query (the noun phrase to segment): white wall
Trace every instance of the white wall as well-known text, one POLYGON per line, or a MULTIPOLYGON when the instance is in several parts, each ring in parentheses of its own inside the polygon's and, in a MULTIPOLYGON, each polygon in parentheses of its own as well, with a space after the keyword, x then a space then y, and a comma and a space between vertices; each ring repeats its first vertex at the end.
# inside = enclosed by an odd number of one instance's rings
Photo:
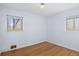
POLYGON ((52 15, 47 18, 48 20, 48 41, 52 43, 57 44, 64 47, 70 48, 76 50, 78 50, 79 52, 79 31, 77 32, 66 32, 65 29, 64 23, 65 25, 64 20, 65 22, 65 17, 70 16, 74 16, 79 15, 79 8, 75 8, 73 9, 64 11, 55 15, 52 15))
POLYGON ((17 47, 21 47, 25 45, 26 46, 38 43, 39 42, 45 41, 47 38, 47 22, 44 17, 29 13, 15 10, 13 9, 8 8, 0 7, 0 22, 1 26, 0 31, 1 32, 0 35, 0 51, 2 51, 9 50, 12 43, 15 42, 17 45, 17 47), (22 16, 23 18, 23 32, 7 32, 7 24, 6 15, 7 15, 22 16))

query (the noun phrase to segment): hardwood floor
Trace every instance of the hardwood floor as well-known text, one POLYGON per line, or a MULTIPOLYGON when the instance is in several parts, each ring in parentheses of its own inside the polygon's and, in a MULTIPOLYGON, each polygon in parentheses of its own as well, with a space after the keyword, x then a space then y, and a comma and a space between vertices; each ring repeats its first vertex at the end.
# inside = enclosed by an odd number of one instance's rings
POLYGON ((27 47, 22 48, 11 51, 9 51, 1 53, 2 56, 79 56, 79 52, 74 51, 69 49, 58 46, 59 45, 52 44, 48 42, 43 42, 41 43, 27 47))

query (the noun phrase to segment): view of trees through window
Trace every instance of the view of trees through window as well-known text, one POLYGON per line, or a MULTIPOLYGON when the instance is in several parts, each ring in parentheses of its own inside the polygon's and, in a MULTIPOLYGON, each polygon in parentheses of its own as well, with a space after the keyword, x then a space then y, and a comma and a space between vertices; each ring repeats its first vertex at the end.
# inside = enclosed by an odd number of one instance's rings
POLYGON ((7 30, 10 31, 22 31, 23 29, 23 17, 15 16, 8 15, 7 18, 7 30))

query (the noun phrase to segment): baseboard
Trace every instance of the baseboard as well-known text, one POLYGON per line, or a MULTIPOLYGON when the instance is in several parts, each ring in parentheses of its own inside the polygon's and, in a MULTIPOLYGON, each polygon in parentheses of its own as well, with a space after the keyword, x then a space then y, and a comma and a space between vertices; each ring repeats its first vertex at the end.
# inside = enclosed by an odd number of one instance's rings
POLYGON ((0 54, 1 56, 1 53, 9 51, 11 51, 22 48, 26 47, 37 44, 44 42, 46 42, 57 45, 68 49, 72 49, 71 50, 79 52, 79 50, 72 48, 70 48, 66 46, 53 42, 47 41, 39 41, 41 42, 37 42, 32 44, 27 45, 23 45, 23 46, 12 49, 7 50, 5 51, 1 51, 0 54))
POLYGON ((46 42, 48 42, 52 44, 53 44, 66 48, 74 51, 79 52, 79 50, 69 47, 65 46, 62 44, 57 43, 49 41, 46 42))
POLYGON ((7 50, 3 51, 2 50, 0 54, 4 52, 11 51, 22 48, 26 47, 37 44, 44 42, 48 42, 46 41, 38 41, 40 42, 36 42, 32 44, 27 45, 23 45, 20 47, 19 47, 12 49, 7 50))

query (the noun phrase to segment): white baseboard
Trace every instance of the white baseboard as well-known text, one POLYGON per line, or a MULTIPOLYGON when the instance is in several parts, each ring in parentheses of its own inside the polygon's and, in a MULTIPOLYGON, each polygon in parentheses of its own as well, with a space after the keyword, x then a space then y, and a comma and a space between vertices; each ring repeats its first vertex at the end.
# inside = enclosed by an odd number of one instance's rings
POLYGON ((47 42, 58 45, 59 46, 69 49, 71 49, 71 50, 79 52, 79 50, 74 48, 68 47, 62 44, 57 43, 55 42, 47 41, 47 42))
POLYGON ((79 50, 69 47, 59 44, 54 42, 48 41, 38 41, 40 42, 36 42, 32 44, 27 45, 23 45, 23 46, 12 49, 7 50, 3 51, 0 52, 0 54, 3 52, 11 51, 14 50, 26 47, 33 45, 38 44, 42 42, 47 42, 58 45, 59 46, 66 48, 79 52, 79 50))
POLYGON ((44 41, 38 41, 40 42, 36 42, 31 44, 25 45, 20 46, 22 47, 18 47, 13 49, 9 49, 4 51, 0 51, 0 53, 4 52, 11 51, 22 48, 27 47, 33 45, 38 44, 42 42, 46 42, 44 41))

